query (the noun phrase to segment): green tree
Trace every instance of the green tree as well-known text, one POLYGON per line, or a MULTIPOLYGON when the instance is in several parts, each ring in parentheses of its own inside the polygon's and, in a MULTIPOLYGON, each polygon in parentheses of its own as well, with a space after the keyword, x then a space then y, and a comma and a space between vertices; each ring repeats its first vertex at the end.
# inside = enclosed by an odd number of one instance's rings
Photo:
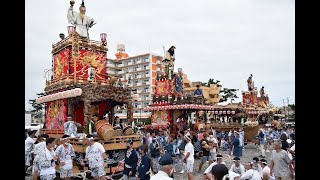
POLYGON ((225 88, 219 93, 222 93, 222 96, 219 102, 224 102, 228 100, 229 98, 232 104, 232 101, 236 99, 236 98, 240 98, 236 95, 236 91, 240 90, 238 89, 231 89, 225 88))
POLYGON ((288 104, 289 109, 290 109, 294 112, 290 114, 287 116, 291 119, 295 119, 295 104, 288 104))
POLYGON ((295 111, 295 104, 289 104, 288 107, 293 111, 295 111))
POLYGON ((215 81, 215 80, 211 78, 208 80, 207 87, 211 86, 209 85, 211 84, 215 84, 219 87, 221 87, 220 83, 219 85, 220 81, 218 80, 215 81))
MULTIPOLYGON (((44 104, 37 104, 35 99, 30 99, 29 102, 29 104, 31 104, 33 109, 31 109, 31 112, 37 112, 35 113, 40 112, 44 109, 44 104)), ((46 94, 42 93, 37 93, 37 96, 40 97, 44 96, 46 94)))

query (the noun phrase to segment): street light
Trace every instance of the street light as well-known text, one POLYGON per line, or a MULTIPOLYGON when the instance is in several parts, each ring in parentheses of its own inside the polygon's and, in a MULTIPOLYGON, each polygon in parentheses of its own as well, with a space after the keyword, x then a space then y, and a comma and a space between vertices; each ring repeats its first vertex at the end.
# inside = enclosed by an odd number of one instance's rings
POLYGON ((139 121, 141 124, 141 114, 142 106, 140 104, 140 117, 139 121))

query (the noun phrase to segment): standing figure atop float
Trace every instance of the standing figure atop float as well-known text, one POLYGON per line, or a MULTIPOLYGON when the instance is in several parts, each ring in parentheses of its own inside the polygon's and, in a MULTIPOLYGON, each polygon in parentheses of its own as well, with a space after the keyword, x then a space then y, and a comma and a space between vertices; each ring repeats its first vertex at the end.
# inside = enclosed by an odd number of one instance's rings
POLYGON ((262 86, 260 90, 260 97, 264 97, 265 95, 264 86, 262 86))
POLYGON ((164 70, 165 77, 166 75, 170 80, 173 73, 174 68, 175 54, 174 50, 177 48, 175 46, 171 46, 167 51, 165 51, 165 47, 163 45, 164 54, 165 54, 162 62, 163 62, 165 67, 164 70))
POLYGON ((76 27, 76 31, 81 37, 88 38, 89 40, 89 35, 88 31, 92 26, 96 24, 96 23, 93 18, 89 17, 85 15, 86 11, 86 8, 84 4, 84 0, 82 0, 81 6, 79 8, 80 13, 74 12, 73 10, 73 6, 75 2, 76 1, 72 0, 70 2, 71 6, 69 7, 67 16, 68 22, 76 27))
POLYGON ((173 74, 173 87, 174 95, 178 97, 184 96, 183 95, 183 87, 182 70, 180 69, 177 74, 173 74))
POLYGON ((252 79, 253 75, 251 73, 250 76, 247 81, 248 86, 248 90, 250 91, 254 90, 254 83, 252 79))

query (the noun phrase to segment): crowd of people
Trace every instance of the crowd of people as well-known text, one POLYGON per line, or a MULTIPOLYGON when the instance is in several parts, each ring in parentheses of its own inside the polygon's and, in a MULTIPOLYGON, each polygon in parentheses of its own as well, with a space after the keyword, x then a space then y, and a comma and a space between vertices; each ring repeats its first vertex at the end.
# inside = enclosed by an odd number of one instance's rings
MULTIPOLYGON (((282 180, 289 180, 294 176, 295 166, 295 127, 283 127, 281 130, 274 127, 266 127, 260 129, 255 142, 261 153, 260 157, 252 157, 252 161, 248 162, 240 162, 242 157, 245 144, 244 133, 242 127, 237 131, 232 129, 228 132, 220 131, 213 129, 197 129, 186 127, 177 132, 170 132, 170 129, 147 130, 143 128, 134 132, 141 135, 142 146, 134 149, 132 140, 128 140, 125 151, 123 179, 135 180, 133 179, 143 180, 174 179, 174 175, 177 171, 177 167, 185 167, 178 173, 185 174, 186 179, 190 180, 194 180, 193 173, 194 170, 202 174, 203 179, 236 179, 267 180, 271 179, 282 180), (229 156, 233 159, 234 163, 229 169, 223 160, 222 151, 226 151, 229 156), (272 150, 270 159, 266 159, 265 152, 272 150), (195 166, 195 159, 200 158, 200 164, 195 166), (208 162, 208 167, 204 169, 201 167, 208 162)), ((72 160, 76 155, 72 145, 69 143, 69 139, 77 137, 76 133, 78 124, 72 120, 72 116, 68 116, 65 128, 65 135, 61 138, 55 139, 45 134, 39 135, 36 139, 34 132, 30 131, 25 141, 25 159, 26 171, 31 166, 34 179, 53 179, 56 175, 55 166, 59 165, 60 178, 65 179, 70 179, 73 175, 72 168, 73 164, 72 160)), ((81 163, 82 166, 88 165, 93 179, 106 179, 105 167, 107 166, 106 162, 110 157, 111 152, 106 152, 101 143, 95 141, 95 134, 93 133, 86 136, 87 140, 87 146, 84 160, 81 163)), ((120 121, 118 117, 112 125, 121 128, 126 125, 120 121)))

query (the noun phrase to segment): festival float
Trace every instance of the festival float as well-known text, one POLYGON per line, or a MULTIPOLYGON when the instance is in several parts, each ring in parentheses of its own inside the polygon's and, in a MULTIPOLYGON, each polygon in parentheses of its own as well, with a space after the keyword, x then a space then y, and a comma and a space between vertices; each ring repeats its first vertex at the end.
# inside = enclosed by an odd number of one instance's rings
MULTIPOLYGON (((165 55, 163 59, 164 68, 161 72, 157 72, 157 78, 155 84, 154 96, 153 94, 152 103, 145 110, 151 111, 151 125, 147 125, 145 129, 154 129, 154 130, 170 128, 172 133, 177 133, 177 131, 187 127, 197 130, 204 129, 214 129, 217 131, 229 131, 233 129, 236 130, 243 128, 246 141, 252 141, 258 133, 258 130, 265 125, 257 120, 263 116, 267 117, 270 110, 268 96, 264 93, 264 89, 260 90, 260 97, 258 97, 258 92, 253 86, 252 75, 248 80, 249 91, 242 91, 242 97, 243 101, 239 103, 231 103, 225 106, 219 105, 210 105, 204 96, 200 96, 184 93, 184 89, 182 84, 184 75, 181 68, 178 68, 178 73, 173 73, 174 63, 175 62, 174 51, 175 47, 173 46, 167 51, 165 51, 165 55), (205 122, 199 122, 200 118, 205 122)), ((210 84, 208 92, 218 88, 214 84, 210 84)))
MULTIPOLYGON (((126 148, 126 143, 129 139, 133 140, 133 147, 136 148, 142 145, 142 139, 141 135, 135 135, 129 126, 120 134, 116 133, 111 125, 114 117, 114 106, 126 106, 128 123, 133 121, 131 88, 115 85, 118 80, 116 77, 110 77, 106 71, 107 45, 106 33, 100 33, 101 41, 90 40, 88 36, 79 33, 78 26, 72 25, 68 27, 68 37, 60 36, 61 40, 52 45, 52 70, 46 72, 46 82, 43 96, 37 98, 35 103, 41 103, 45 104, 45 128, 39 131, 53 137, 58 138, 64 136, 64 125, 67 114, 72 114, 74 121, 81 124, 83 128, 78 128, 78 132, 82 136, 70 138, 70 141, 80 159, 84 157, 86 146, 86 139, 84 138, 90 131, 89 126, 92 115, 97 114, 101 117, 107 112, 110 112, 109 124, 103 120, 96 122, 94 127, 98 135, 95 139, 103 145, 107 153, 115 150, 123 153, 126 148)), ((124 159, 124 153, 106 167, 106 173, 115 173, 115 167, 120 160, 124 159)), ((74 164, 74 173, 78 173, 87 169, 85 167, 80 167, 78 160, 74 164)), ((70 1, 72 7, 75 1, 70 1)), ((117 169, 120 173, 123 168, 117 169)), ((116 158, 110 157, 111 160, 116 158)))
MULTIPOLYGON (((213 106, 205 104, 205 99, 201 96, 186 96, 183 91, 183 73, 181 68, 178 68, 178 72, 176 73, 173 72, 175 59, 174 50, 175 52, 175 46, 171 46, 168 51, 165 51, 165 55, 162 62, 164 67, 161 71, 157 72, 154 93, 151 104, 144 109, 151 112, 151 125, 146 125, 145 128, 148 129, 153 129, 155 130, 171 128, 171 132, 176 133, 178 130, 181 123, 184 124, 181 126, 188 126, 188 123, 195 124, 195 122, 190 121, 191 117, 191 114, 199 116, 199 117, 204 116, 204 111, 213 109, 213 106), (175 121, 180 117, 180 122, 175 121)), ((205 128, 204 125, 203 123, 202 127, 205 128)))

